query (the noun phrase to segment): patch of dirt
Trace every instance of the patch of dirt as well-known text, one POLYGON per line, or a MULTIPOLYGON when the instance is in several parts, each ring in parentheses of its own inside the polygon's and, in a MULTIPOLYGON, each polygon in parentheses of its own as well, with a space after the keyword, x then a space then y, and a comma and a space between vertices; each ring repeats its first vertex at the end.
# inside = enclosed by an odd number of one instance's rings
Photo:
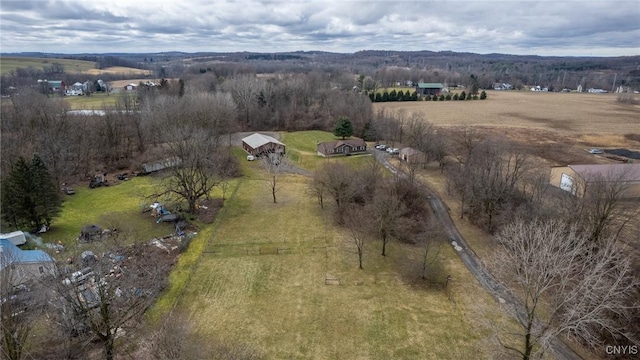
POLYGON ((197 214, 198 220, 204 223, 209 224, 213 223, 218 213, 223 206, 223 200, 219 198, 211 199, 200 202, 200 206, 197 214))

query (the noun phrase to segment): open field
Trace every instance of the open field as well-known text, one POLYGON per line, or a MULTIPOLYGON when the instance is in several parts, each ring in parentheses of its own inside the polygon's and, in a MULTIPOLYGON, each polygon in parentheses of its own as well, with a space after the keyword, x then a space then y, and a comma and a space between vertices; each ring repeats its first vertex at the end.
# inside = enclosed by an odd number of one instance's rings
POLYGON ((71 110, 95 110, 114 107, 118 98, 121 94, 117 93, 113 93, 109 94, 105 93, 93 93, 89 96, 65 96, 64 99, 70 106, 71 110))
POLYGON ((96 65, 95 62, 90 61, 66 59, 52 58, 15 57, 0 57, 0 71, 2 74, 6 74, 14 70, 19 67, 23 68, 30 67, 38 69, 42 69, 45 67, 50 66, 54 63, 60 63, 64 68, 65 72, 72 73, 83 73, 91 70, 95 70, 96 65))
POLYGON ((375 103, 374 108, 396 112, 402 110, 410 114, 418 114, 433 124, 459 126, 476 125, 505 128, 510 127, 547 130, 575 135, 604 134, 640 134, 640 106, 617 103, 617 94, 553 93, 544 93, 505 91, 489 91, 486 101, 400 102, 375 103))
POLYGON ((125 67, 110 67, 103 69, 96 69, 96 62, 90 61, 69 59, 51 58, 16 57, 0 57, 0 73, 6 74, 18 68, 23 68, 32 67, 38 69, 42 69, 55 63, 61 64, 64 68, 65 73, 82 73, 90 75, 98 75, 107 73, 112 74, 116 73, 131 74, 139 74, 146 75, 152 72, 147 70, 125 67))
POLYGON ((84 72, 85 73, 90 75, 111 74, 129 74, 144 75, 148 75, 154 73, 150 70, 140 69, 127 67, 117 66, 112 67, 108 67, 103 69, 90 69, 84 72))
POLYGON ((419 248, 392 242, 387 258, 380 257, 377 243, 372 243, 365 253, 364 270, 358 270, 356 256, 340 230, 333 227, 326 215, 314 201, 305 196, 305 179, 294 175, 288 178, 278 204, 273 204, 262 182, 258 180, 243 180, 235 197, 229 201, 225 218, 214 231, 178 306, 178 310, 187 312, 198 333, 205 338, 238 343, 259 349, 272 359, 291 358, 319 359, 334 358, 364 359, 415 358, 427 359, 488 357, 490 331, 482 321, 504 321, 497 304, 477 286, 472 276, 467 273, 447 245, 441 253, 441 269, 433 270, 441 277, 451 274, 455 281, 451 288, 455 303, 449 301, 442 288, 424 286, 410 264, 419 262, 419 248), (325 285, 325 274, 339 279, 339 285, 325 285))

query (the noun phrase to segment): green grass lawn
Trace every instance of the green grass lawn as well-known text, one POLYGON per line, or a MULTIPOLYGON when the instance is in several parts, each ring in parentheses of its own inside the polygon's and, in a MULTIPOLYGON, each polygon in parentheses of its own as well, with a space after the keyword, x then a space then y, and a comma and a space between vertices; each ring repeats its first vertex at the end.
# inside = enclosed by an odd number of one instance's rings
POLYGON ((65 195, 61 215, 53 220, 51 230, 41 235, 46 242, 55 242, 60 241, 67 246, 73 245, 82 227, 92 224, 97 224, 104 228, 116 228, 127 237, 138 240, 148 240, 156 236, 163 236, 173 232, 172 226, 165 224, 156 224, 153 217, 148 213, 142 213, 142 208, 148 206, 148 200, 143 199, 144 195, 151 193, 157 180, 152 177, 136 177, 128 181, 124 181, 116 185, 91 189, 86 186, 74 186, 75 195, 65 195))
POLYGON ((357 166, 365 163, 372 157, 367 154, 348 156, 350 157, 339 157, 325 158, 318 155, 316 148, 318 142, 332 141, 341 140, 330 132, 313 130, 315 131, 307 131, 284 133, 281 140, 287 147, 287 154, 294 164, 300 168, 312 171, 316 169, 324 163, 330 161, 342 161, 357 166))
POLYGON ((115 106, 117 100, 120 95, 118 94, 94 93, 89 96, 68 96, 64 97, 65 101, 70 105, 71 109, 76 110, 97 110, 107 108, 111 108, 115 106))
POLYGON ((16 57, 0 57, 0 73, 6 74, 14 70, 19 67, 23 68, 32 67, 38 69, 42 69, 45 67, 50 66, 54 63, 58 63, 63 65, 65 73, 81 73, 91 69, 96 69, 96 63, 91 61, 77 60, 68 59, 48 58, 16 57))

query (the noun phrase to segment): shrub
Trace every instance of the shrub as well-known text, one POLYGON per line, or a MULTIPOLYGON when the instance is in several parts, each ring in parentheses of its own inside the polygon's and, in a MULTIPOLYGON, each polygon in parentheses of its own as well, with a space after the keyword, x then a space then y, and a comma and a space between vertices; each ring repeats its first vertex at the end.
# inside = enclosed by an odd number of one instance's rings
POLYGON ((480 95, 480 100, 485 100, 487 97, 486 91, 483 90, 480 95))
POLYGON ((459 96, 457 93, 455 95, 454 93, 453 100, 459 100, 459 96))
POLYGON ((459 97, 459 100, 465 100, 466 96, 466 95, 465 91, 462 91, 459 97))
POLYGON ((451 101, 452 97, 450 93, 448 93, 445 98, 445 100, 449 101, 450 99, 451 101))

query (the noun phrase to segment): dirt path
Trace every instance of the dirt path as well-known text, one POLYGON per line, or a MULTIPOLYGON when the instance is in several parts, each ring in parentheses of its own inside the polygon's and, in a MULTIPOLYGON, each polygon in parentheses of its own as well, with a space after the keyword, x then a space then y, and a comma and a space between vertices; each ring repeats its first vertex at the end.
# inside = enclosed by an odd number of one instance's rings
MULTIPOLYGON (((494 278, 491 274, 482 264, 479 258, 467 243, 458 231, 453 222, 446 207, 440 198, 433 192, 429 190, 429 201, 436 217, 445 229, 449 239, 450 243, 463 263, 485 289, 496 298, 499 303, 507 310, 509 314, 517 319, 524 324, 526 320, 526 312, 523 305, 498 281, 494 278)), ((582 358, 560 340, 556 337, 551 339, 550 350, 558 360, 578 360, 582 358)), ((388 161, 389 155, 384 152, 376 150, 369 150, 382 165, 394 174, 399 175, 398 170, 388 161)))

